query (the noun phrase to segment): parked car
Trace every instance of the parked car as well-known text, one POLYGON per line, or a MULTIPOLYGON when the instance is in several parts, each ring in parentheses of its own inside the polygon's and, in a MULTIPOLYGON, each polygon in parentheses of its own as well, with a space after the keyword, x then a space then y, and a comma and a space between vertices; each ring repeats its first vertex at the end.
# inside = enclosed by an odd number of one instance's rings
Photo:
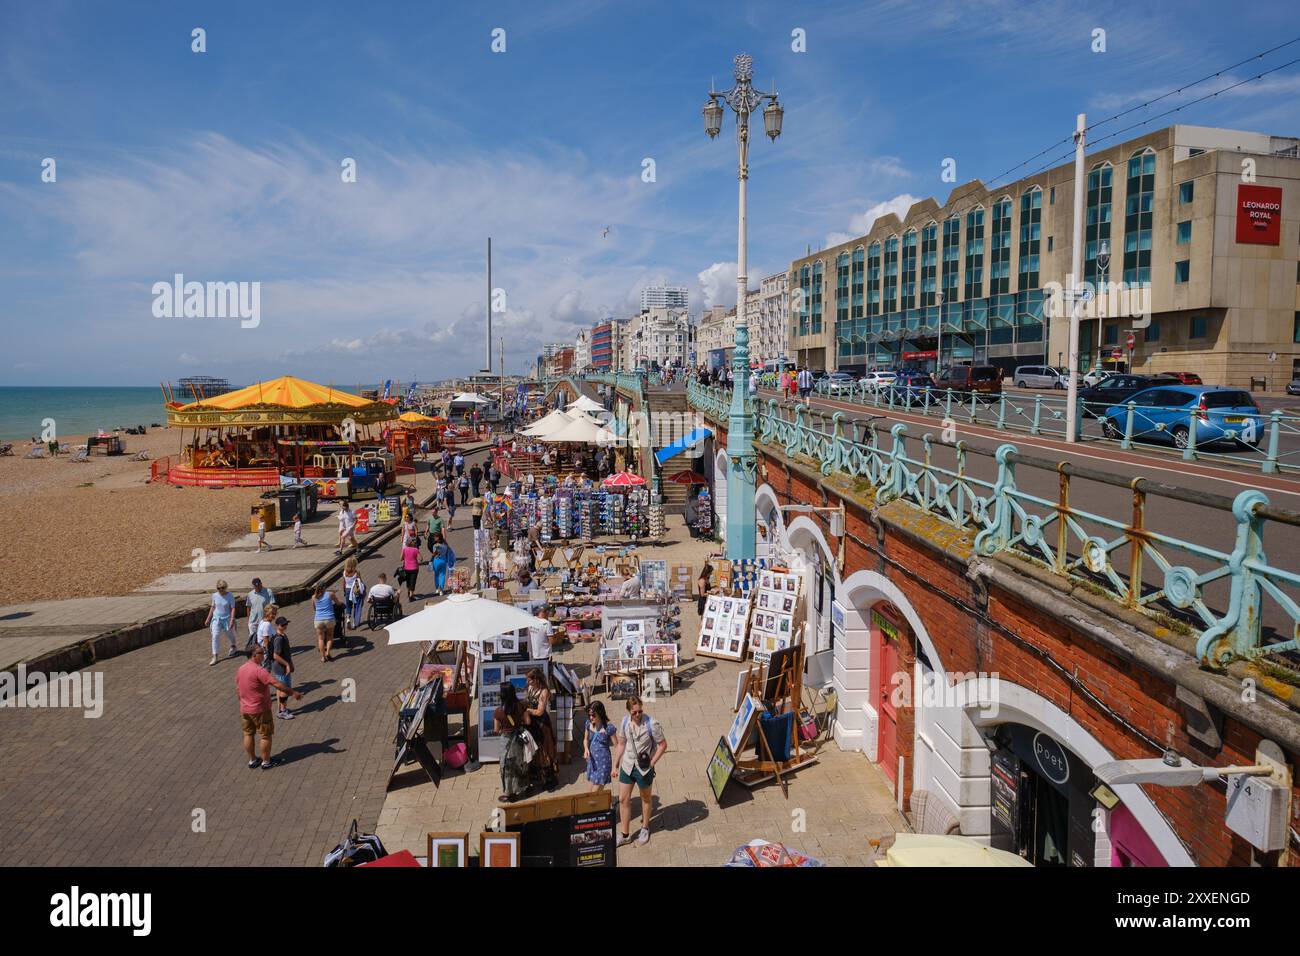
POLYGON ((1200 385, 1204 384, 1202 379, 1197 373, 1168 371, 1157 373, 1155 379, 1172 379, 1184 385, 1200 385))
POLYGON ((1247 446, 1258 446, 1263 438, 1266 422, 1252 396, 1244 390, 1214 387, 1157 385, 1132 395, 1126 402, 1107 409, 1101 419, 1103 432, 1112 439, 1123 436, 1127 426, 1128 404, 1134 405, 1132 437, 1143 441, 1170 440, 1177 448, 1186 448, 1189 442, 1192 416, 1196 417, 1196 441, 1198 446, 1225 441, 1247 446))
POLYGON ((882 387, 882 394, 892 396, 892 400, 909 406, 914 405, 924 404, 926 391, 933 389, 933 379, 931 375, 925 372, 909 371, 898 374, 890 386, 882 387))
MULTIPOLYGON (((1118 374, 1116 371, 1107 369, 1094 368, 1082 376, 1080 380, 1082 388, 1091 388, 1097 386, 1103 381, 1118 374)), ((1066 376, 1067 388, 1068 386, 1068 376, 1066 376)))
POLYGON ((1286 387, 1286 393, 1289 395, 1300 395, 1300 376, 1291 380, 1286 387))
POLYGON ((941 371, 934 381, 934 387, 940 391, 950 389, 956 392, 1001 395, 1003 373, 1000 368, 989 365, 956 365, 941 371))
POLYGON ((856 381, 850 374, 838 371, 829 374, 825 379, 822 388, 825 394, 832 395, 853 394, 856 388, 856 381))
POLYGON ((867 373, 859 382, 869 391, 877 391, 886 386, 892 384, 897 377, 897 373, 885 370, 878 370, 867 373))
POLYGON ((1154 385, 1154 380, 1146 376, 1122 374, 1115 374, 1104 379, 1096 386, 1079 390, 1078 395, 1084 406, 1085 415, 1100 419, 1105 411, 1113 405, 1126 401, 1132 396, 1154 385))
POLYGON ((1015 369, 1013 381, 1018 388, 1045 388, 1062 389, 1067 387, 1069 381, 1060 370, 1047 366, 1020 366, 1015 369))

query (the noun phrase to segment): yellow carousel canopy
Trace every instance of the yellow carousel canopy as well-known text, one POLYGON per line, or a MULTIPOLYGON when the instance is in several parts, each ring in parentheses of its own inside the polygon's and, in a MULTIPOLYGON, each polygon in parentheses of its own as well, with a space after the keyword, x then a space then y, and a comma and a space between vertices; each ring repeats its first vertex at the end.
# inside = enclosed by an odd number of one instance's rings
POLYGON ((399 415, 398 420, 404 423, 418 425, 428 425, 445 423, 447 419, 430 417, 414 411, 409 411, 399 415))
POLYGON ((339 424, 349 418, 359 425, 392 419, 396 415, 394 406, 386 402, 365 399, 353 393, 290 376, 284 376, 267 382, 257 383, 235 391, 202 399, 167 411, 168 424, 181 427, 252 426, 296 424, 339 424))

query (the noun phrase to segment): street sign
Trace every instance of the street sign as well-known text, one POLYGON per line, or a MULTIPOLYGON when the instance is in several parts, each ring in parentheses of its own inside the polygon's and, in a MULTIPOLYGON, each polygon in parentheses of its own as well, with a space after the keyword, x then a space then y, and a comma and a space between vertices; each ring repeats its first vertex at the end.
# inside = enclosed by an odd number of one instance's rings
POLYGON ((1114 359, 1118 359, 1122 358, 1122 352, 1120 348, 1116 347, 1112 349, 1111 357, 1114 359))
POLYGON ((1130 351, 1134 349, 1136 340, 1134 334, 1131 330, 1127 335, 1126 343, 1127 347, 1130 351))

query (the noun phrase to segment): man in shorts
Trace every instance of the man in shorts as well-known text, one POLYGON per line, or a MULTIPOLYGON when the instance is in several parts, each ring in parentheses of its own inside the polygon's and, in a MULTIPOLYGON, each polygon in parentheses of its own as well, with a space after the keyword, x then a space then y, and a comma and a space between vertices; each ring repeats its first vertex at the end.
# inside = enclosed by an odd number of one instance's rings
MULTIPOLYGON (((293 688, 293 667, 291 646, 286 631, 289 620, 281 615, 274 622, 275 632, 268 638, 269 669, 272 676, 287 687, 293 688)), ((277 717, 281 719, 293 719, 294 715, 289 710, 287 706, 288 692, 277 690, 278 708, 277 717)))
POLYGON ((271 746, 274 727, 271 711, 270 687, 291 695, 297 700, 302 698, 302 692, 292 690, 263 667, 265 650, 255 643, 249 653, 249 660, 238 669, 235 680, 240 709, 244 748, 248 761, 247 768, 268 770, 276 764, 271 757, 271 746), (260 737, 260 760, 254 749, 254 737, 260 737))

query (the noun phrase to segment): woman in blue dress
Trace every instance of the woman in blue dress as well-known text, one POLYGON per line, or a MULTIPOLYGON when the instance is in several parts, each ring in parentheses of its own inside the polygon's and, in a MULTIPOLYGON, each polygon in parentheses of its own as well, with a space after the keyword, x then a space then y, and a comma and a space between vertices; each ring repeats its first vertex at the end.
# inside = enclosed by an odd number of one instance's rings
POLYGON ((593 701, 587 709, 589 722, 585 729, 584 742, 584 753, 587 762, 586 775, 589 782, 589 792, 596 792, 605 789, 612 781, 612 755, 611 750, 615 734, 615 729, 608 720, 603 703, 599 701, 593 701))

